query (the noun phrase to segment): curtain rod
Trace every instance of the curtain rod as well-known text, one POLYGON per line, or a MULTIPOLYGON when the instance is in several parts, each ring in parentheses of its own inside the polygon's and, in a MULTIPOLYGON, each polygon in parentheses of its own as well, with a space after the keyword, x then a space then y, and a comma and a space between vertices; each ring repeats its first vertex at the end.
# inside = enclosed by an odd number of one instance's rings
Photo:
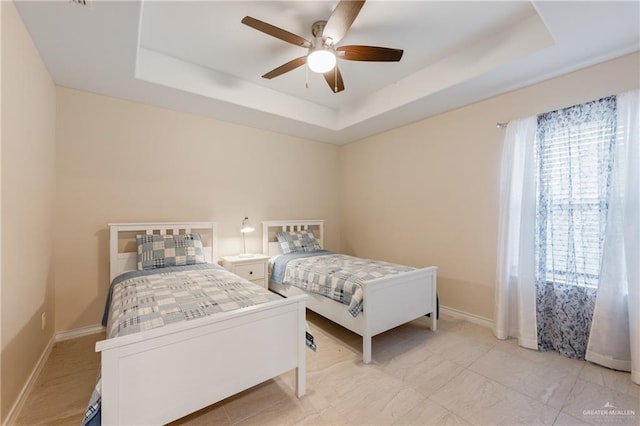
POLYGON ((496 128, 499 129, 507 128, 509 123, 510 122, 497 122, 496 124, 496 128))

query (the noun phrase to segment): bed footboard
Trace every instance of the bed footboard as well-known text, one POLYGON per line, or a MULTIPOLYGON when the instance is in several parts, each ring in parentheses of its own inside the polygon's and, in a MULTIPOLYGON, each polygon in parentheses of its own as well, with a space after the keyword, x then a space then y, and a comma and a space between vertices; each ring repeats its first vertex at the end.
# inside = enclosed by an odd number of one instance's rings
POLYGON ((301 397, 305 392, 305 297, 295 297, 148 331, 98 342, 95 350, 102 352, 102 422, 106 425, 137 424, 165 424, 281 374, 296 368, 296 394, 301 397))
POLYGON ((430 327, 434 332, 437 328, 437 267, 429 267, 394 276, 386 277, 378 280, 367 282, 365 290, 363 312, 355 318, 351 315, 345 305, 324 296, 306 291, 290 285, 283 285, 270 281, 270 289, 275 292, 285 297, 295 297, 299 295, 307 295, 306 305, 311 310, 362 336, 363 340, 363 363, 370 363, 372 358, 372 337, 400 325, 411 321, 431 313, 430 327))
POLYGON ((437 285, 436 281, 437 267, 425 268, 368 282, 365 287, 363 302, 363 313, 366 319, 364 323, 363 338, 363 363, 371 363, 371 338, 378 334, 423 316, 431 312, 431 330, 435 331, 437 327, 436 302, 437 285))

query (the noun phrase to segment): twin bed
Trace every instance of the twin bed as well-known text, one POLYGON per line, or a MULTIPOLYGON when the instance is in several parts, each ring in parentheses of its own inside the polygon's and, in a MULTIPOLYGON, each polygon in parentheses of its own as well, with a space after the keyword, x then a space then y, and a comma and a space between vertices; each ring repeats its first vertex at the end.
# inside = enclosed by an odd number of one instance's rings
MULTIPOLYGON (((101 352, 101 415, 103 424, 164 424, 177 419, 290 370, 296 370, 296 395, 305 395, 305 306, 363 337, 363 363, 371 363, 371 341, 373 336, 427 314, 431 314, 431 329, 436 330, 436 267, 391 269, 375 278, 377 271, 360 276, 351 299, 361 301, 349 309, 344 304, 286 283, 280 284, 270 278, 269 291, 217 267, 217 224, 212 222, 186 223, 142 223, 110 224, 110 281, 126 279, 120 286, 120 291, 109 296, 119 302, 109 307, 108 338, 96 344, 96 351, 101 352), (181 240, 194 234, 202 239, 204 265, 165 268, 165 258, 157 259, 157 241, 163 241, 164 235, 181 240), (197 289, 189 304, 178 306, 185 287, 197 289), (171 314, 190 317, 188 321, 172 322, 171 314), (209 301, 203 297, 223 292, 223 299, 209 301), (138 255, 145 240, 150 254, 138 255), (169 282, 165 276, 175 270, 177 275, 169 282), (153 269, 139 273, 126 272, 139 269, 153 269), (170 314, 161 319, 159 311, 170 314)), ((318 239, 303 257, 309 257, 311 262, 340 255, 322 251, 324 240, 324 221, 263 221, 263 252, 273 258, 273 265, 284 258, 278 238, 296 238, 301 234, 317 235, 318 239)), ((333 276, 329 279, 341 293, 350 286, 333 276)))
MULTIPOLYGON (((101 409, 102 425, 142 424, 165 424, 288 371, 296 369, 296 394, 301 397, 305 392, 305 297, 285 298, 276 299, 238 309, 227 311, 107 339, 96 344, 96 351, 101 353, 101 409)), ((186 234, 197 233, 202 235, 206 262, 217 263, 217 224, 208 222, 190 223, 111 224, 110 254, 111 280, 125 271, 136 270, 135 236, 141 234, 186 234)), ((258 286, 247 281, 246 286, 260 290, 258 286)))

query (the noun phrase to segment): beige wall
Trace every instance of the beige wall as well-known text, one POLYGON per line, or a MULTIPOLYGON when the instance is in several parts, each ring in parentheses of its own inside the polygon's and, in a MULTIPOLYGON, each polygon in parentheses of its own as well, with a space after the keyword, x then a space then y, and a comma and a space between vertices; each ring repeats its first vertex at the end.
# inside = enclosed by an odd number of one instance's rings
POLYGON ((65 88, 57 88, 58 110, 57 161, 58 193, 56 249, 56 330, 67 330, 98 324, 101 318, 108 285, 108 223, 132 221, 214 220, 219 222, 221 255, 240 253, 241 248, 240 225, 243 216, 248 216, 258 231, 247 235, 247 251, 261 252, 261 221, 270 219, 321 218, 327 221, 326 245, 339 250, 338 167, 338 147, 251 128, 65 88))
POLYGON ((2 1, 2 82, 1 86, 2 116, 1 177, 2 235, 1 299, 2 359, 2 411, 4 419, 53 335, 54 311, 53 297, 52 226, 56 189, 55 163, 56 89, 13 3, 2 1), (47 312, 48 323, 44 330, 40 329, 42 312, 47 312))
POLYGON ((490 319, 493 315, 496 256, 499 171, 504 130, 496 130, 495 123, 529 116, 639 87, 639 54, 633 54, 443 114, 344 146, 340 149, 342 242, 345 250, 359 256, 376 258, 419 266, 437 265, 440 301, 444 305, 490 319))

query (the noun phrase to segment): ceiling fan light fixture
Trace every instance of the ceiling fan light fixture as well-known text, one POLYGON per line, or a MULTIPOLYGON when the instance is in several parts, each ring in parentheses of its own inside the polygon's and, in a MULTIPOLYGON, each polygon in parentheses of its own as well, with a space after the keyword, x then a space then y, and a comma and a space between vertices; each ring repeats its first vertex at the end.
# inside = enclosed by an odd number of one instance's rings
POLYGON ((336 65, 336 58, 335 53, 330 50, 323 48, 313 50, 308 54, 307 59, 307 63, 310 70, 314 72, 323 74, 327 72, 332 70, 336 65))

